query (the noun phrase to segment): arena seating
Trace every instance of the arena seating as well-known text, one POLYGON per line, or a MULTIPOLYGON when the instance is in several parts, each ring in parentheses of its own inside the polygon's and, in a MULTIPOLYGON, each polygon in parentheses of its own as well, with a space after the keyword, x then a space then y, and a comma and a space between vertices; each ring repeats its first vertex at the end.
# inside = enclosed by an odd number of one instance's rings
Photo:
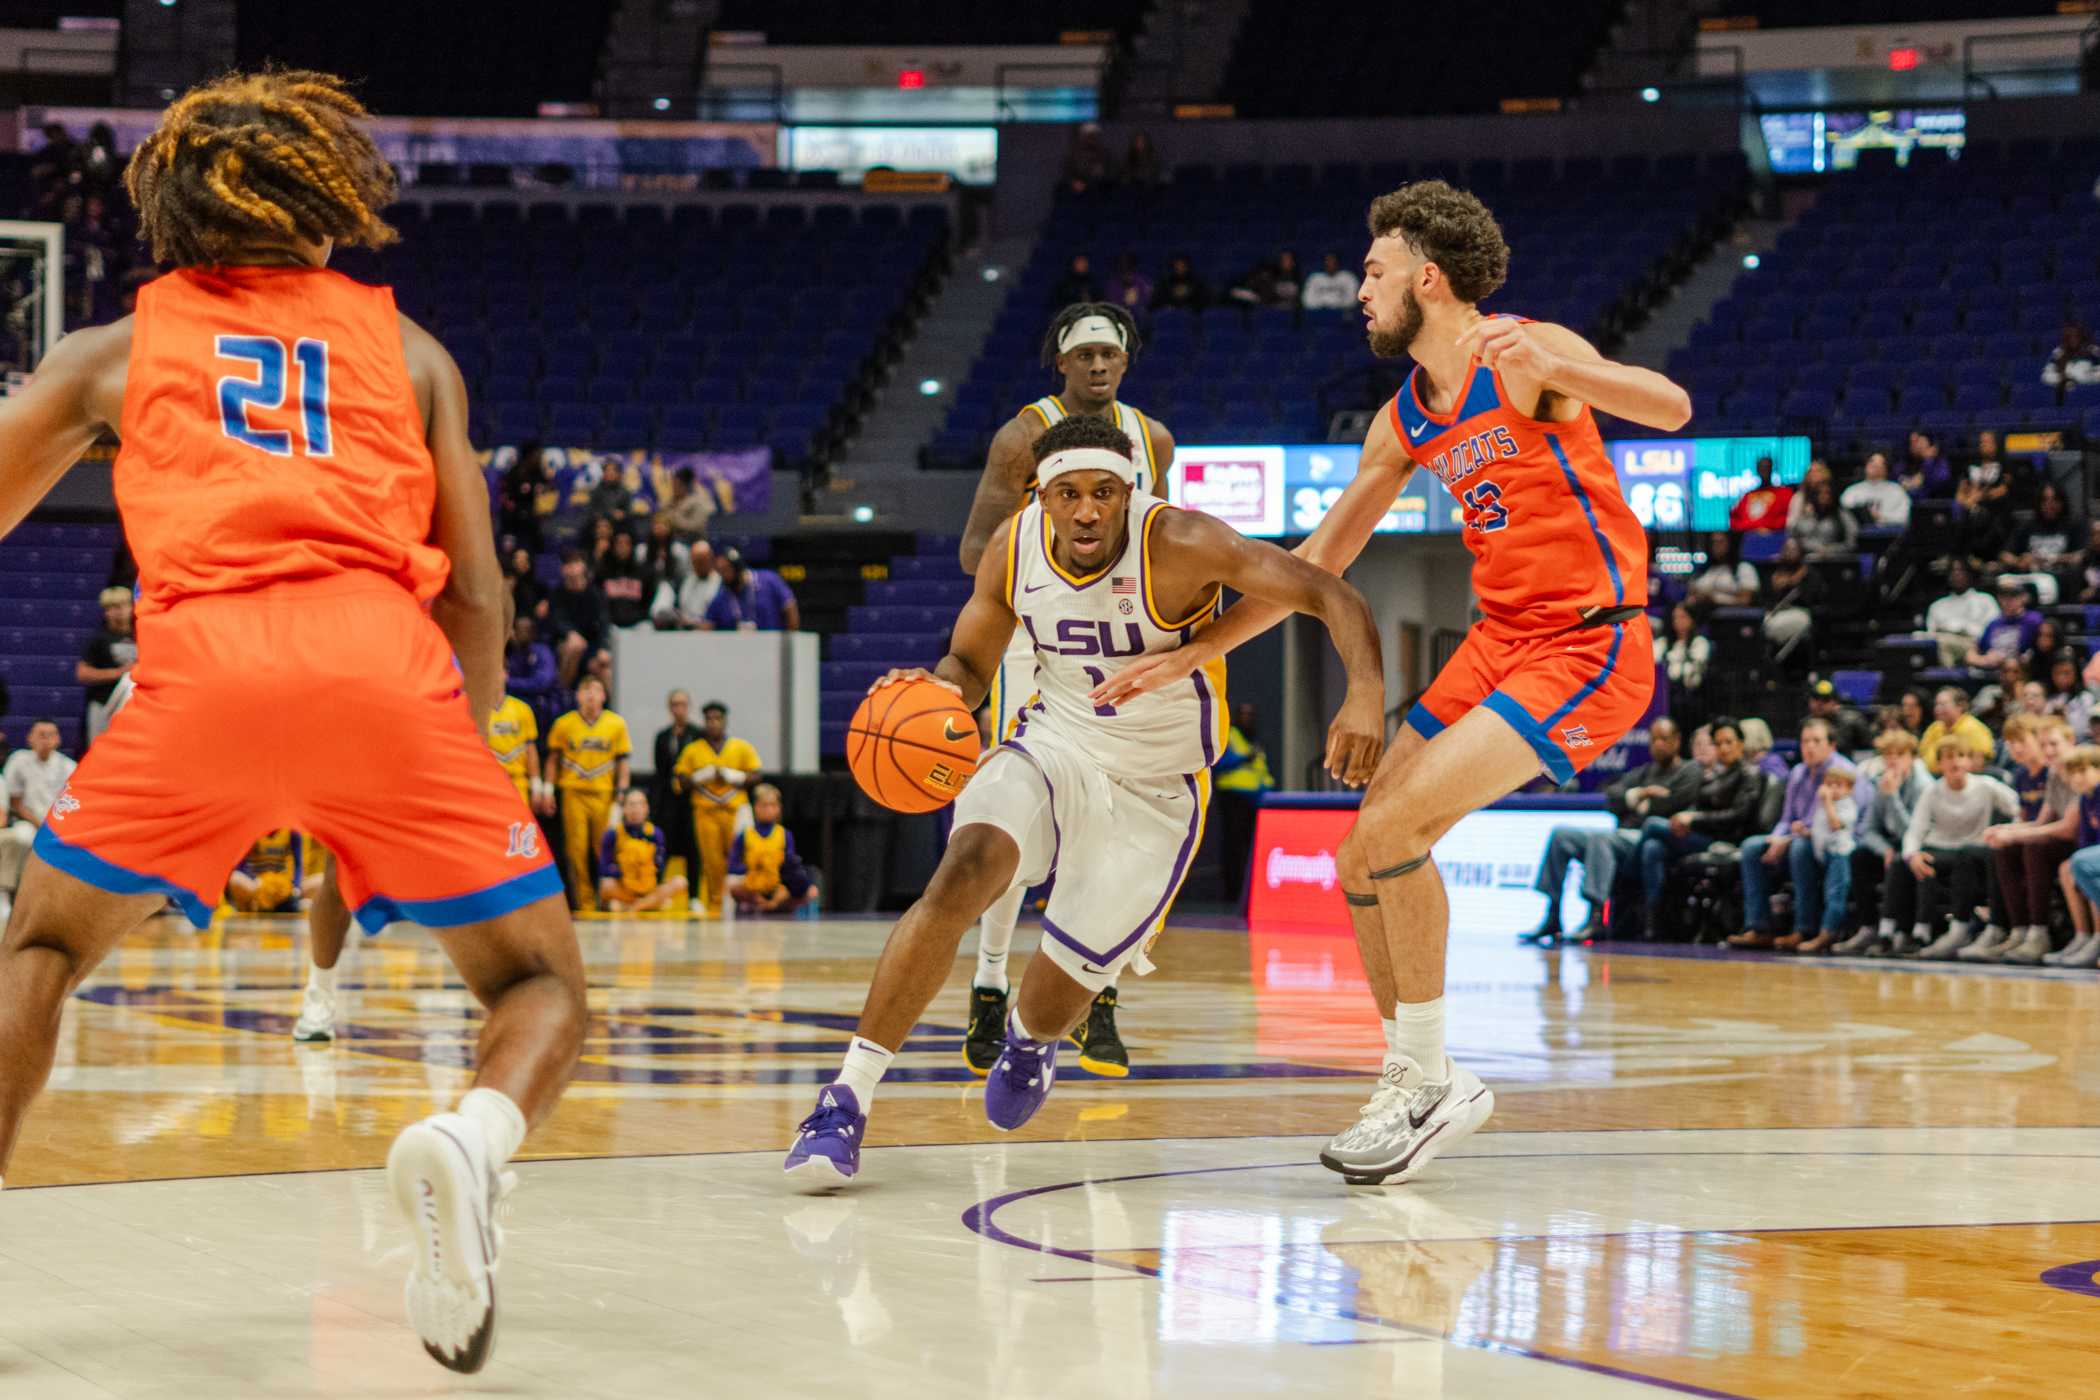
POLYGON ((844 425, 857 387, 901 332, 919 284, 947 249, 947 213, 939 205, 698 203, 666 207, 440 202, 425 217, 401 208, 402 242, 380 254, 348 251, 336 262, 349 275, 392 283, 404 310, 430 328, 457 357, 473 391, 476 442, 511 445, 534 439, 574 446, 691 450, 769 445, 782 466, 804 461, 844 425))
POLYGON ((1517 18, 1503 5, 1449 6, 1403 12, 1341 0, 1253 0, 1230 63, 1225 92, 1241 117, 1332 117, 1495 112, 1504 98, 1572 97, 1595 49, 1625 8, 1613 0, 1565 0, 1536 20, 1517 18))
POLYGON ((943 653, 947 637, 972 585, 958 561, 959 542, 954 536, 920 535, 911 542, 911 552, 895 555, 888 561, 887 578, 866 583, 865 602, 846 608, 844 629, 828 637, 821 675, 820 752, 827 756, 843 754, 846 726, 870 683, 895 666, 932 666, 943 653))
POLYGON ((21 744, 31 718, 49 716, 58 720, 67 752, 79 754, 85 691, 74 681, 74 667, 89 636, 101 627, 96 595, 107 582, 119 533, 117 525, 31 522, 15 528, 0 551, 0 676, 5 678, 11 696, 0 729, 12 744, 21 744))
POLYGON ((790 6, 762 0, 726 0, 714 25, 719 30, 762 32, 769 43, 784 45, 1049 45, 1071 32, 1128 32, 1148 7, 1147 0, 1073 0, 1051 7, 984 5, 968 0, 900 0, 875 7, 843 0, 802 0, 790 6))
POLYGON ((1959 435, 1986 428, 2073 428, 2100 434, 2100 395, 2088 389, 2061 400, 2039 373, 2066 319, 2100 320, 2100 206, 2090 194, 2100 167, 2100 142, 2079 139, 2054 150, 2050 143, 1972 144, 1961 161, 1873 167, 1828 182, 1817 201, 1754 272, 1746 272, 1669 366, 1692 392, 1700 427, 1722 432, 1807 431, 1838 450, 1867 441, 1885 447, 1916 426, 1959 435))
POLYGON ((1838 25, 1893 25, 2034 17, 2064 12, 2057 0, 1841 0, 1836 4, 1825 0, 1737 0, 1724 7, 1735 16, 1755 19, 1760 29, 1838 25))
MULTIPOLYGON (((1367 199, 1416 178, 1444 177, 1480 193, 1502 221, 1513 250, 1509 282, 1488 307, 1564 322, 1606 340, 1718 234, 1725 214, 1740 202, 1746 177, 1738 154, 1690 156, 1596 160, 1399 164, 1228 168, 1182 167, 1168 188, 1109 190, 1062 196, 1026 272, 1018 279, 943 429, 925 455, 926 465, 960 469, 980 467, 990 435, 1023 404, 1055 388, 1055 379, 1036 362, 1053 289, 1075 253, 1087 253, 1103 286, 1125 251, 1155 280, 1173 256, 1186 254, 1216 297, 1258 263, 1290 248, 1308 273, 1331 251, 1353 270, 1362 257, 1367 199), (1644 209, 1637 222, 1623 216, 1629 199, 1644 209)), ((1125 397, 1168 424, 1181 442, 1321 441, 1333 410, 1371 406, 1391 392, 1403 367, 1370 356, 1357 313, 1215 306, 1199 315, 1167 311, 1140 317, 1147 343, 1131 372, 1125 397)))

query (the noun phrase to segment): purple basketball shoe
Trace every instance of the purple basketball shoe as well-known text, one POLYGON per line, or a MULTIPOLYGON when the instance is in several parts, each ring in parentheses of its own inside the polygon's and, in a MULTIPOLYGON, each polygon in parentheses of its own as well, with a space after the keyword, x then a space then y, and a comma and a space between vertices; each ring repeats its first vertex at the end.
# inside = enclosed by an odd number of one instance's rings
POLYGON ((798 1136, 784 1162, 783 1172, 799 1187, 809 1190, 822 1190, 842 1183, 856 1176, 866 1119, 853 1090, 836 1082, 821 1089, 816 1109, 799 1126, 798 1136))

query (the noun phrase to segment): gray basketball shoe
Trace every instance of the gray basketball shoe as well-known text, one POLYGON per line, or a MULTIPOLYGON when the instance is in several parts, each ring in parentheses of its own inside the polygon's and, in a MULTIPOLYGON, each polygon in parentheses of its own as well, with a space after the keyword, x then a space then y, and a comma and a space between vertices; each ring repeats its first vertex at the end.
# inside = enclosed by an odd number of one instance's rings
POLYGON ((1404 1059, 1388 1066, 1378 1089, 1355 1125, 1334 1138, 1320 1155, 1321 1163, 1353 1185, 1377 1185, 1391 1178, 1403 1183, 1414 1178, 1438 1156, 1475 1131, 1491 1114, 1495 1098, 1478 1077, 1445 1057, 1445 1078, 1431 1081, 1414 1061, 1404 1059))

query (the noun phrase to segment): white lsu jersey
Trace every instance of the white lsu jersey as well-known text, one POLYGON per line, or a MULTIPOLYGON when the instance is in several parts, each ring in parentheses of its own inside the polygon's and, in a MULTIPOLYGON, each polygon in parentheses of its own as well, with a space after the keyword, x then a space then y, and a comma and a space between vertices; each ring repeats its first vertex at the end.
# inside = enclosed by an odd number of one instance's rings
POLYGON ((1219 601, 1215 593, 1189 617, 1171 619, 1158 612, 1148 554, 1151 529, 1171 504, 1132 492, 1123 551, 1111 564, 1088 576, 1071 576, 1053 559, 1051 527, 1040 501, 1032 503, 1015 519, 1008 543, 1007 600, 1034 652, 1036 700, 1022 712, 1016 738, 1041 725, 1080 745, 1109 773, 1146 776, 1194 774, 1212 767, 1222 750, 1226 724, 1225 669, 1222 657, 1197 670, 1188 682, 1111 707, 1092 704, 1090 691, 1141 656, 1175 649, 1214 615, 1219 601))
MULTIPOLYGON (((992 707, 995 742, 1010 732, 1020 713, 1035 696, 1035 654, 1024 629, 1019 629, 1003 660, 987 700, 992 707)), ((1114 422, 1131 440, 1136 472, 1134 499, 1157 496, 1159 473, 1146 417, 1134 407, 1118 402, 1112 405, 1114 422)), ((1052 394, 1034 401, 1021 411, 1035 413, 1047 427, 1071 416, 1059 397, 1052 394)), ((1036 484, 1032 477, 1024 489, 1021 505, 1024 509, 1031 503, 1036 484)))

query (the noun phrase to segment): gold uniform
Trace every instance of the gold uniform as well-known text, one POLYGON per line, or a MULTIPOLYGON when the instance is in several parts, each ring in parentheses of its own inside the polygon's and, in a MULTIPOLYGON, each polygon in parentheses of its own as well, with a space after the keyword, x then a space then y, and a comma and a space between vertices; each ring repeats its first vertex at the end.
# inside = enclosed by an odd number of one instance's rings
POLYGON ((746 774, 745 785, 732 784, 717 778, 704 783, 691 784, 694 836, 702 867, 697 896, 706 915, 719 913, 725 890, 730 847, 739 811, 748 804, 747 781, 763 767, 758 752, 747 741, 728 737, 719 750, 702 737, 689 744, 678 758, 674 771, 681 779, 704 768, 726 768, 746 774))
POLYGON ((579 910, 591 911, 597 908, 593 877, 598 844, 614 813, 618 760, 633 752, 626 721, 608 709, 593 723, 586 724, 579 712, 571 711, 559 717, 549 731, 548 751, 556 766, 555 784, 560 791, 565 852, 576 881, 575 893, 579 910))
POLYGON ((518 698, 506 695, 490 721, 488 733, 488 746, 513 782, 522 798, 530 799, 530 772, 527 762, 529 747, 538 737, 537 720, 530 706, 518 698))

